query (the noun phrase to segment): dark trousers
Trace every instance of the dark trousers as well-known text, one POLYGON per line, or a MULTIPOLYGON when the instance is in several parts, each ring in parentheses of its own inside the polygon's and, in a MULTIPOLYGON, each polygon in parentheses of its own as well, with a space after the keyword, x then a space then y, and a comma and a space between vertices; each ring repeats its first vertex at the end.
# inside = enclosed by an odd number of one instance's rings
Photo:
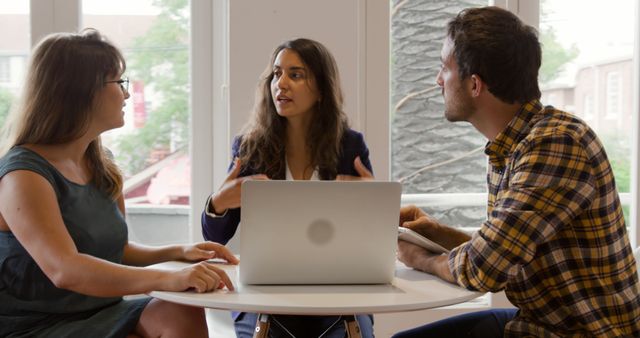
POLYGON ((409 338, 440 337, 463 337, 502 338, 504 334, 504 329, 507 323, 515 316, 517 309, 493 309, 484 311, 469 313, 449 318, 432 323, 395 334, 392 338, 409 338))

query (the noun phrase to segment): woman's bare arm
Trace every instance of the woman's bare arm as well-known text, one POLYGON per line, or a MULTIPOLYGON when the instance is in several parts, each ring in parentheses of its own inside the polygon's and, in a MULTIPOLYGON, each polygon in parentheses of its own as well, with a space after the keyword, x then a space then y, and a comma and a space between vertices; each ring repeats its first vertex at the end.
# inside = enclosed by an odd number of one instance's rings
POLYGON ((219 287, 221 282, 232 288, 230 281, 224 272, 207 263, 203 263, 177 272, 171 272, 126 266, 110 262, 88 255, 79 253, 63 222, 54 190, 48 181, 41 176, 30 171, 18 170, 5 175, 0 181, 0 212, 12 232, 51 281, 58 287, 93 296, 116 296, 148 292, 154 290, 184 290, 192 287, 199 291, 209 291, 219 287))

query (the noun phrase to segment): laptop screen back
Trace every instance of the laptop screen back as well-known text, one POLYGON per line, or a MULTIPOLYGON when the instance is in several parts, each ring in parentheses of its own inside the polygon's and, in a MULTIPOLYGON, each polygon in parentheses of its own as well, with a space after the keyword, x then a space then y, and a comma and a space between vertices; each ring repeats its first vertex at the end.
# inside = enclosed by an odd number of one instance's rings
POLYGON ((242 201, 239 279, 242 284, 370 284, 389 283, 393 280, 401 190, 401 185, 395 182, 279 181, 247 181, 242 184, 242 201))

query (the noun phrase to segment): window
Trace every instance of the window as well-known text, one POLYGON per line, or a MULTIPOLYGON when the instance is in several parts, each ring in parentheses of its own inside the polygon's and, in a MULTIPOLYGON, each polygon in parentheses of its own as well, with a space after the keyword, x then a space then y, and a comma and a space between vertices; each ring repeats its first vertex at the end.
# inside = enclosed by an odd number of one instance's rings
POLYGON ((10 63, 10 59, 7 57, 0 57, 0 83, 7 83, 11 81, 10 63))
POLYGON ((622 97, 621 78, 619 72, 611 72, 607 74, 606 85, 606 114, 607 118, 613 119, 617 118, 621 115, 622 111, 622 97))
MULTIPOLYGON (((190 49, 190 28, 197 23, 191 20, 191 13, 197 12, 200 27, 212 22, 213 5, 206 2, 196 2, 192 5, 188 0, 170 1, 164 0, 156 1, 148 0, 129 2, 120 0, 107 4, 93 0, 59 0, 55 2, 19 1, 26 9, 27 27, 31 16, 31 46, 26 33, 24 43, 26 51, 44 35, 55 32, 75 30, 86 26, 98 29, 123 51, 128 67, 126 75, 132 80, 129 88, 131 96, 125 109, 127 127, 103 135, 105 143, 114 153, 119 164, 125 170, 125 184, 127 188, 127 218, 132 239, 150 244, 186 242, 201 239, 198 217, 191 217, 192 212, 199 214, 205 197, 211 190, 209 180, 212 163, 200 162, 198 168, 198 178, 192 178, 190 167, 190 139, 204 139, 211 134, 211 130, 199 130, 197 135, 190 134, 190 121, 206 120, 211 114, 210 90, 191 96, 190 70, 192 66, 189 55, 202 55, 211 49, 212 32, 209 26, 200 34, 201 43, 190 49), (194 179, 203 182, 199 196, 194 202, 190 197, 194 179), (192 115, 189 102, 199 103, 198 116, 192 115), (137 132, 150 125, 157 129, 143 133, 137 132), (153 201, 149 201, 148 191, 154 184, 153 201), (34 9, 29 16, 29 3, 34 9)), ((212 154, 212 143, 201 142, 196 152, 212 154)), ((210 55, 199 59, 198 69, 210 68, 211 59, 210 55)), ((3 16, 0 26, 8 22, 3 16)), ((3 2, 0 6, 0 16, 3 6, 9 6, 3 2)), ((1 32, 16 31, 3 28, 1 32)))
POLYGON ((633 104, 631 95, 622 96, 623 84, 631 86, 632 80, 632 67, 634 39, 634 24, 637 20, 635 6, 638 4, 631 0, 613 0, 605 6, 598 0, 584 0, 578 6, 570 2, 558 0, 541 1, 540 16, 540 33, 543 43, 543 64, 541 68, 542 93, 556 83, 571 83, 564 88, 574 94, 568 97, 575 97, 577 102, 569 104, 576 106, 575 114, 584 117, 587 122, 597 133, 604 145, 613 168, 617 187, 622 200, 628 227, 634 223, 631 217, 631 179, 632 137, 633 129, 631 108, 633 104))
POLYGON ((96 28, 121 49, 127 62, 126 75, 130 81, 129 91, 130 95, 125 108, 125 126, 103 134, 103 143, 114 153, 117 163, 125 175, 124 192, 130 230, 132 239, 155 239, 154 244, 162 244, 188 240, 188 221, 190 198, 189 119, 190 114, 189 101, 189 1, 123 1, 106 3, 99 0, 82 0, 83 27, 96 28), (173 216, 165 216, 168 210, 173 216))
POLYGON ((545 103, 546 104, 559 108, 559 102, 558 94, 554 93, 551 93, 547 95, 545 103))
MULTIPOLYGON (((487 140, 469 124, 451 123, 444 118, 444 106, 440 88, 436 86, 435 80, 440 67, 440 51, 446 32, 444 23, 464 8, 488 5, 486 0, 452 2, 446 1, 392 1, 390 34, 391 44, 391 117, 391 179, 403 182, 403 204, 416 204, 446 224, 470 228, 477 228, 486 217, 486 158, 482 150, 487 140)), ((482 297, 472 302, 457 306, 458 308, 487 306, 490 301, 488 297, 482 297)))
POLYGON ((444 117, 441 91, 434 83, 439 70, 441 45, 446 33, 445 22, 464 8, 488 5, 486 0, 454 2, 444 1, 392 1, 391 35, 391 179, 403 181, 404 204, 411 201, 447 224, 475 227, 479 226, 486 217, 486 179, 486 157, 482 151, 487 140, 469 124, 448 122, 444 117))
POLYGON ((0 125, 3 125, 8 112, 19 95, 22 84, 25 68, 25 60, 29 52, 29 36, 30 32, 29 27, 29 5, 28 1, 4 1, 0 3, 0 125))
POLYGON ((583 109, 584 115, 583 113, 584 119, 588 122, 589 122, 593 120, 595 116, 595 111, 594 107, 593 98, 591 95, 585 95, 584 98, 583 109))

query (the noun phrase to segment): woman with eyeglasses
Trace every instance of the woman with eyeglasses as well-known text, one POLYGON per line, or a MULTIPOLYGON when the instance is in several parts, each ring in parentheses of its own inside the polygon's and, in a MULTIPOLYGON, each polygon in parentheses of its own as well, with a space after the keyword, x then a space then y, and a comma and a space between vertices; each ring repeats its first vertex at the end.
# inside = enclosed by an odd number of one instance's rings
POLYGON ((122 189, 123 179, 112 159, 101 145, 100 133, 123 126, 123 106, 129 96, 126 79, 121 78, 126 66, 121 53, 95 30, 86 30, 79 34, 53 34, 43 39, 33 51, 21 107, 12 113, 3 133, 0 157, 0 337, 208 337, 208 332, 203 310, 144 297, 125 301, 122 295, 141 294, 155 290, 208 292, 225 287, 234 289, 224 271, 202 261, 216 256, 236 265, 237 259, 222 245, 208 242, 185 246, 147 247, 128 242, 122 189), (201 262, 174 272, 149 269, 144 266, 170 260, 201 262))
MULTIPOLYGON (((306 39, 297 39, 285 42, 275 49, 258 85, 253 117, 247 125, 242 135, 236 138, 233 145, 234 161, 231 165, 230 173, 220 189, 209 197, 202 215, 202 231, 205 239, 226 243, 233 237, 240 221, 240 191, 242 182, 248 179, 307 180, 321 180, 352 179, 356 177, 372 178, 368 149, 361 134, 349 128, 346 115, 343 110, 343 97, 336 62, 328 49, 317 41, 306 39)), ((341 316, 296 316, 274 315, 270 317, 270 337, 344 337, 345 330, 341 316)), ((254 313, 233 313, 236 333, 239 338, 252 337, 258 316, 254 313)), ((373 336, 372 315, 357 315, 356 318, 364 338, 373 336)))

